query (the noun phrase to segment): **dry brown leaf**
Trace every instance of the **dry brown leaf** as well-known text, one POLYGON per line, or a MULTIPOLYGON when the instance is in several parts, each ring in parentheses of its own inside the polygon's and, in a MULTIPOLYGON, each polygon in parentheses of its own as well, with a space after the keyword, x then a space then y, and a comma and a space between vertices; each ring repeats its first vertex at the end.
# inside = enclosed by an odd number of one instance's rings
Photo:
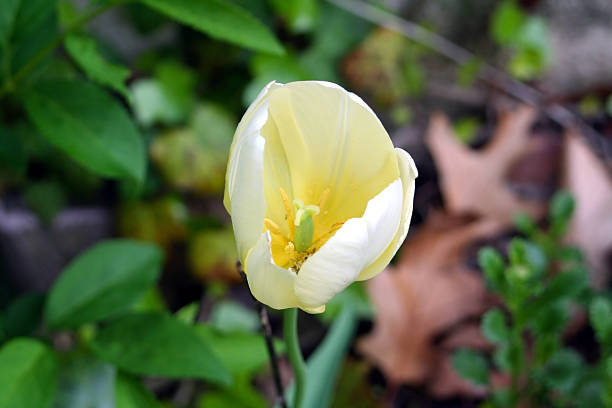
POLYGON ((371 361, 380 367, 392 384, 426 382, 435 372, 438 351, 433 343, 435 336, 470 316, 479 316, 485 305, 486 292, 482 278, 463 263, 463 251, 476 240, 495 235, 502 228, 498 222, 490 220, 468 223, 458 222, 456 217, 433 215, 405 244, 398 264, 368 282, 368 290, 373 304, 378 313, 373 332, 358 342, 358 349, 371 361))
POLYGON ((545 207, 542 203, 521 199, 509 189, 506 179, 514 163, 528 151, 530 128, 535 118, 535 111, 531 108, 523 106, 514 111, 502 115, 491 141, 482 150, 474 150, 460 143, 456 137, 447 117, 439 113, 432 116, 426 138, 426 142, 436 163, 440 177, 440 184, 446 208, 451 214, 473 214, 509 222, 517 212, 524 211, 536 217, 542 214, 545 207))
POLYGON ((566 135, 565 170, 565 185, 573 194, 576 200, 576 207, 570 228, 569 241, 577 245, 583 249, 590 265, 592 283, 597 287, 603 287, 609 279, 610 268, 612 267, 612 182, 608 170, 583 141, 576 130, 570 129, 566 135))

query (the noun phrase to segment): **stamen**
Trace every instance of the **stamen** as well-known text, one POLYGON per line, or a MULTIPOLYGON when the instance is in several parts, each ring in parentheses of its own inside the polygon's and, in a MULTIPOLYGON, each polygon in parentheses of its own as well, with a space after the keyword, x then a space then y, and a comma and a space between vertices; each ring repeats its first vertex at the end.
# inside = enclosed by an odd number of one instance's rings
POLYGON ((280 235, 281 233, 280 227, 272 220, 268 218, 265 218, 264 221, 264 225, 271 233, 280 235))
POLYGON ((293 212, 292 207, 287 194, 283 188, 281 186, 280 190, 280 194, 285 208, 285 211, 290 232, 291 239, 293 239, 295 231, 293 212))
POLYGON ((313 247, 315 251, 317 250, 327 242, 335 233, 336 232, 341 228, 344 223, 345 222, 339 222, 341 223, 336 223, 331 226, 330 230, 318 238, 316 242, 311 246, 313 247))

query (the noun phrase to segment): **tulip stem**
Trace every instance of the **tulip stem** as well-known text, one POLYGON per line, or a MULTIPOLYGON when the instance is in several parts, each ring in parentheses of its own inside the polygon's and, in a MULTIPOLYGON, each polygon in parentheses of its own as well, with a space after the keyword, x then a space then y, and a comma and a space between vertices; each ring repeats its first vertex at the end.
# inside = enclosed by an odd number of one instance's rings
POLYGON ((299 343, 297 327, 298 317, 298 308, 292 308, 284 310, 283 322, 284 336, 289 360, 293 370, 295 379, 295 390, 292 408, 299 408, 302 404, 305 386, 306 384, 306 366, 301 351, 299 343))

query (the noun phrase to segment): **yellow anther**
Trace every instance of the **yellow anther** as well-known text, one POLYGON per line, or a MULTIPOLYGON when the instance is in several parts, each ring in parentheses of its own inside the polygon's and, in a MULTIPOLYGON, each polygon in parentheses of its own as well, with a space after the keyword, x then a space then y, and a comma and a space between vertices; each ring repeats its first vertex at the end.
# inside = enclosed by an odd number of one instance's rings
POLYGON ((281 199, 282 199, 285 210, 286 215, 291 237, 293 240, 294 234, 294 221, 293 210, 287 194, 285 190, 281 187, 280 190, 281 199))
POLYGON ((264 220, 264 224, 265 228, 269 230, 271 233, 280 235, 281 233, 281 231, 279 227, 275 222, 268 218, 265 218, 264 220))

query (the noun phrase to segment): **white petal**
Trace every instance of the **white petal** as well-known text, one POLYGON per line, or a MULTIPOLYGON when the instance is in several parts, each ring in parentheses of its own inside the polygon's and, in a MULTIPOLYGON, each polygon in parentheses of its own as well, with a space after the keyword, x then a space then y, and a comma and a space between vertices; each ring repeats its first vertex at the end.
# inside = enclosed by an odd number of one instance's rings
POLYGON ((409 154, 400 148, 395 148, 399 166, 403 189, 403 200, 402 213, 399 226, 394 238, 382 254, 361 272, 357 280, 364 280, 372 278, 382 271, 388 264, 395 254, 403 242, 408 232, 410 221, 412 215, 415 184, 415 180, 419 174, 413 160, 409 154))
POLYGON ((254 135, 242 143, 236 146, 235 158, 238 163, 232 175, 234 188, 230 203, 233 228, 240 260, 244 262, 247 253, 257 242, 263 230, 265 211, 265 198, 263 192, 263 160, 265 140, 261 135, 254 135))
POLYGON ((234 135, 229 155, 226 176, 226 180, 224 196, 224 204, 227 210, 231 215, 231 207, 230 203, 235 187, 235 174, 240 163, 238 159, 238 152, 240 146, 251 138, 259 135, 261 129, 268 119, 268 94, 271 90, 283 86, 273 81, 266 85, 246 111, 239 124, 234 135))
POLYGON ((364 265, 364 257, 368 242, 368 227, 366 222, 358 217, 346 221, 342 227, 313 255, 302 265, 295 281, 295 292, 301 308, 317 308, 325 304, 354 281, 364 265))
POLYGON ((294 293, 294 282, 297 278, 295 273, 277 266, 273 261, 270 246, 270 234, 266 230, 260 237, 256 245, 248 255, 245 269, 250 290, 257 300, 275 309, 282 309, 286 308, 297 307, 298 302, 294 293))
POLYGON ((403 201, 403 191, 401 178, 398 178, 390 184, 382 191, 369 201, 362 218, 368 223, 368 246, 365 259, 365 265, 368 265, 377 259, 381 254, 389 245, 395 236, 399 226, 402 213, 403 201))

